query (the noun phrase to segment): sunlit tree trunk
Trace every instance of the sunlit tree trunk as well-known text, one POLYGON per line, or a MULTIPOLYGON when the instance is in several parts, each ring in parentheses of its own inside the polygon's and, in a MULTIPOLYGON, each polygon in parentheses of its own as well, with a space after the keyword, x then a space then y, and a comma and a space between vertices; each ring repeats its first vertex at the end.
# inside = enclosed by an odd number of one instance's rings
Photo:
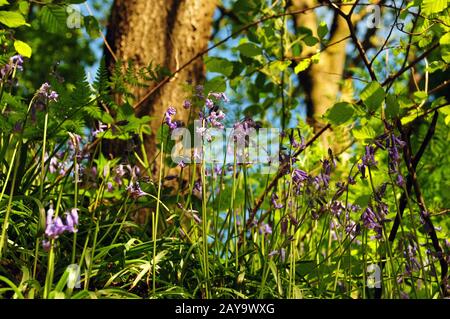
MULTIPOLYGON (((335 15, 333 23, 330 29, 329 46, 320 52, 320 58, 318 64, 312 64, 309 69, 299 75, 300 82, 305 91, 305 96, 307 107, 307 120, 313 127, 316 132, 324 125, 321 118, 330 107, 340 98, 340 100, 347 100, 352 97, 347 96, 346 91, 343 86, 343 76, 346 59, 346 49, 348 42, 349 30, 346 22, 342 17, 335 15)), ((317 29, 320 22, 314 10, 310 10, 303 14, 297 15, 295 23, 297 29, 303 27, 310 29, 317 38, 317 29)), ((319 1, 313 0, 292 0, 295 9, 311 8, 317 5, 319 1)), ((321 48, 319 44, 314 47, 304 47, 301 58, 305 58, 314 54, 321 48)), ((330 146, 329 138, 336 134, 327 133, 322 135, 322 142, 325 147, 330 146)), ((343 5, 342 10, 346 13, 352 7, 343 5)))
MULTIPOLYGON (((107 39, 116 58, 122 61, 132 60, 138 68, 147 66, 152 62, 153 66, 160 65, 173 72, 197 54, 207 48, 211 30, 213 13, 215 8, 215 1, 202 0, 115 0, 112 9, 107 35, 107 39)), ((182 107, 182 103, 187 94, 184 88, 187 84, 194 85, 203 83, 205 72, 204 65, 201 59, 197 59, 148 98, 139 108, 137 112, 139 116, 149 115, 155 118, 151 121, 152 134, 146 137, 145 146, 149 160, 154 159, 156 152, 155 135, 163 120, 164 113, 168 106, 174 106, 177 110, 176 120, 187 121, 189 111, 182 107)), ((153 83, 149 88, 133 88, 131 93, 135 95, 136 102, 142 100, 158 83, 153 83)), ((111 54, 106 49, 106 61, 109 68, 115 63, 111 54)))

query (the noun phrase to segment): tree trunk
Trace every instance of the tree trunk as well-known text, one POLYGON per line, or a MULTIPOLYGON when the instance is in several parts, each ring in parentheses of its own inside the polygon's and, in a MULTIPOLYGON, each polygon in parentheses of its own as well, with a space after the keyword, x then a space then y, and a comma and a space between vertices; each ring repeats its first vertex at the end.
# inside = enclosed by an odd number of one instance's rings
MULTIPOLYGON (((348 41, 349 32, 348 27, 344 19, 336 14, 330 30, 331 34, 328 41, 332 45, 321 52, 319 62, 310 66, 309 69, 299 75, 300 82, 305 91, 305 96, 307 107, 307 119, 309 124, 313 126, 316 132, 322 128, 323 124, 321 117, 329 108, 335 104, 338 98, 338 93, 342 92, 341 101, 348 98, 341 89, 346 58, 346 48, 348 41)), ((295 23, 296 27, 305 27, 310 29, 317 38, 317 27, 319 25, 315 11, 311 10, 303 14, 297 15, 295 23)), ((318 4, 317 0, 292 0, 295 9, 310 8, 318 4)), ((313 55, 321 48, 319 44, 314 47, 304 47, 301 56, 303 58, 313 55)), ((332 133, 328 132, 322 135, 322 143, 326 148, 333 143, 328 140, 337 133, 332 133)), ((342 10, 346 13, 352 7, 343 5, 342 10)))
MULTIPOLYGON (((211 30, 213 13, 215 8, 215 1, 205 0, 115 0, 112 9, 107 35, 107 40, 116 58, 122 61, 132 60, 138 68, 147 67, 151 62, 153 66, 160 65, 173 72, 195 55, 207 48, 211 30)), ((176 120, 187 122, 189 111, 181 107, 187 93, 183 87, 187 84, 195 85, 203 83, 205 70, 201 59, 197 59, 149 97, 139 109, 138 116, 149 115, 155 118, 151 121, 152 135, 146 136, 145 147, 149 161, 155 158, 156 152, 156 134, 163 120, 165 110, 170 106, 175 107, 177 111, 176 120)), ((139 101, 158 84, 153 82, 149 88, 133 88, 131 92, 135 97, 135 102, 139 101)), ((106 49, 106 63, 110 69, 114 62, 112 55, 106 49)))

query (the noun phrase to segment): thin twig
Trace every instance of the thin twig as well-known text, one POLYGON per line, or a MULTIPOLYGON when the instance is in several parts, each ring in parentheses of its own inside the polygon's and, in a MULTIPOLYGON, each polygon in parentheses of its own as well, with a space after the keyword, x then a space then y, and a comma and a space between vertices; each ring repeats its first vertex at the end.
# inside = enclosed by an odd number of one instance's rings
MULTIPOLYGON (((431 238, 432 244, 437 254, 441 270, 441 281, 440 286, 444 297, 448 296, 447 285, 448 280, 447 276, 448 272, 448 265, 439 242, 434 226, 430 218, 420 186, 417 177, 416 170, 413 164, 413 158, 411 150, 411 144, 409 136, 404 131, 400 120, 397 121, 397 126, 406 144, 403 150, 404 158, 410 177, 419 208, 419 213, 424 224, 425 229, 431 238)), ((437 115, 435 114, 437 122, 437 115)))

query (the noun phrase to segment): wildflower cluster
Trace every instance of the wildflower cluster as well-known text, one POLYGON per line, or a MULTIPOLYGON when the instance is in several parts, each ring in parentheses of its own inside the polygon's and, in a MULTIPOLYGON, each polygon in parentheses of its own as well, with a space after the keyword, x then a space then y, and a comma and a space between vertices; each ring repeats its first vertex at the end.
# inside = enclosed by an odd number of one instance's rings
POLYGON ((46 239, 44 239, 42 243, 45 250, 48 250, 50 247, 50 239, 56 239, 65 232, 73 233, 77 232, 77 228, 79 221, 78 213, 78 209, 76 208, 71 209, 70 211, 63 214, 64 219, 58 216, 54 218, 54 211, 53 207, 50 207, 47 212, 45 233, 46 239))
POLYGON ((4 67, 0 69, 0 80, 3 81, 10 80, 10 78, 17 70, 19 71, 23 71, 23 57, 20 55, 14 55, 9 59, 9 63, 4 66, 4 67))

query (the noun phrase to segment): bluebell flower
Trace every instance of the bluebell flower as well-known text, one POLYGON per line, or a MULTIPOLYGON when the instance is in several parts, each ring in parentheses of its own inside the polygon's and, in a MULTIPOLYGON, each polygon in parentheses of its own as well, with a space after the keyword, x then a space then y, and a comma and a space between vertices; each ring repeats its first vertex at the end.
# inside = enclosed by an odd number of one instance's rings
POLYGON ((197 85, 195 89, 196 93, 196 95, 199 99, 203 99, 204 97, 204 87, 201 85, 197 85))
POLYGON ((283 205, 282 204, 278 202, 279 197, 278 196, 276 193, 272 193, 271 200, 271 202, 273 206, 275 209, 279 209, 283 208, 283 205))
POLYGON ((22 71, 23 69, 23 57, 20 55, 14 55, 9 59, 9 63, 5 65, 1 70, 0 68, 0 78, 1 80, 6 79, 15 72, 13 71, 16 70, 22 71))
POLYGON ((188 109, 192 106, 192 105, 191 101, 187 100, 184 100, 183 104, 183 108, 188 109))
POLYGON ((214 102, 210 99, 207 98, 205 102, 205 105, 208 109, 212 109, 214 106, 214 102))
POLYGON ((130 182, 129 186, 127 188, 128 193, 132 199, 137 199, 143 196, 147 195, 149 194, 143 191, 142 190, 138 182, 130 182))
POLYGON ((294 169, 292 173, 292 179, 294 183, 299 184, 303 182, 308 179, 308 174, 304 171, 300 169, 294 169))
POLYGON ((379 240, 382 236, 382 227, 379 220, 377 215, 375 213, 371 208, 372 207, 367 207, 366 209, 361 216, 361 219, 365 228, 374 230, 377 233, 375 237, 379 240))
POLYGON ((176 122, 173 121, 173 117, 176 113, 176 109, 173 107, 171 106, 166 110, 165 115, 165 120, 164 118, 165 124, 167 124, 171 130, 175 129, 178 126, 176 122))
POLYGON ((46 82, 44 83, 43 83, 37 93, 38 98, 40 98, 47 101, 53 102, 57 102, 59 96, 58 93, 52 90, 50 84, 46 82))
POLYGON ((263 222, 260 226, 259 229, 259 233, 263 235, 272 234, 272 229, 270 225, 266 223, 263 222))
MULTIPOLYGON (((48 239, 56 239, 66 231, 73 233, 77 232, 77 226, 79 221, 78 218, 78 213, 77 209, 73 209, 69 212, 65 213, 65 224, 62 219, 63 218, 59 217, 54 218, 54 211, 52 205, 47 212, 46 221, 46 225, 45 234, 48 239)), ((47 243, 43 242, 44 250, 46 247, 47 243)))
POLYGON ((342 202, 340 201, 333 201, 330 206, 330 210, 331 212, 334 216, 339 217, 341 214, 343 209, 345 208, 342 202))
POLYGON ((362 158, 362 164, 368 167, 373 167, 377 165, 377 162, 374 157, 375 153, 375 151, 374 147, 367 145, 365 148, 365 153, 363 157, 362 158))
POLYGON ((45 239, 42 242, 42 244, 44 251, 48 252, 50 250, 51 246, 51 242, 49 240, 45 239))
POLYGON ((227 96, 223 92, 221 93, 211 92, 207 95, 209 96, 213 96, 216 99, 220 101, 222 101, 226 103, 230 101, 229 100, 227 96))

